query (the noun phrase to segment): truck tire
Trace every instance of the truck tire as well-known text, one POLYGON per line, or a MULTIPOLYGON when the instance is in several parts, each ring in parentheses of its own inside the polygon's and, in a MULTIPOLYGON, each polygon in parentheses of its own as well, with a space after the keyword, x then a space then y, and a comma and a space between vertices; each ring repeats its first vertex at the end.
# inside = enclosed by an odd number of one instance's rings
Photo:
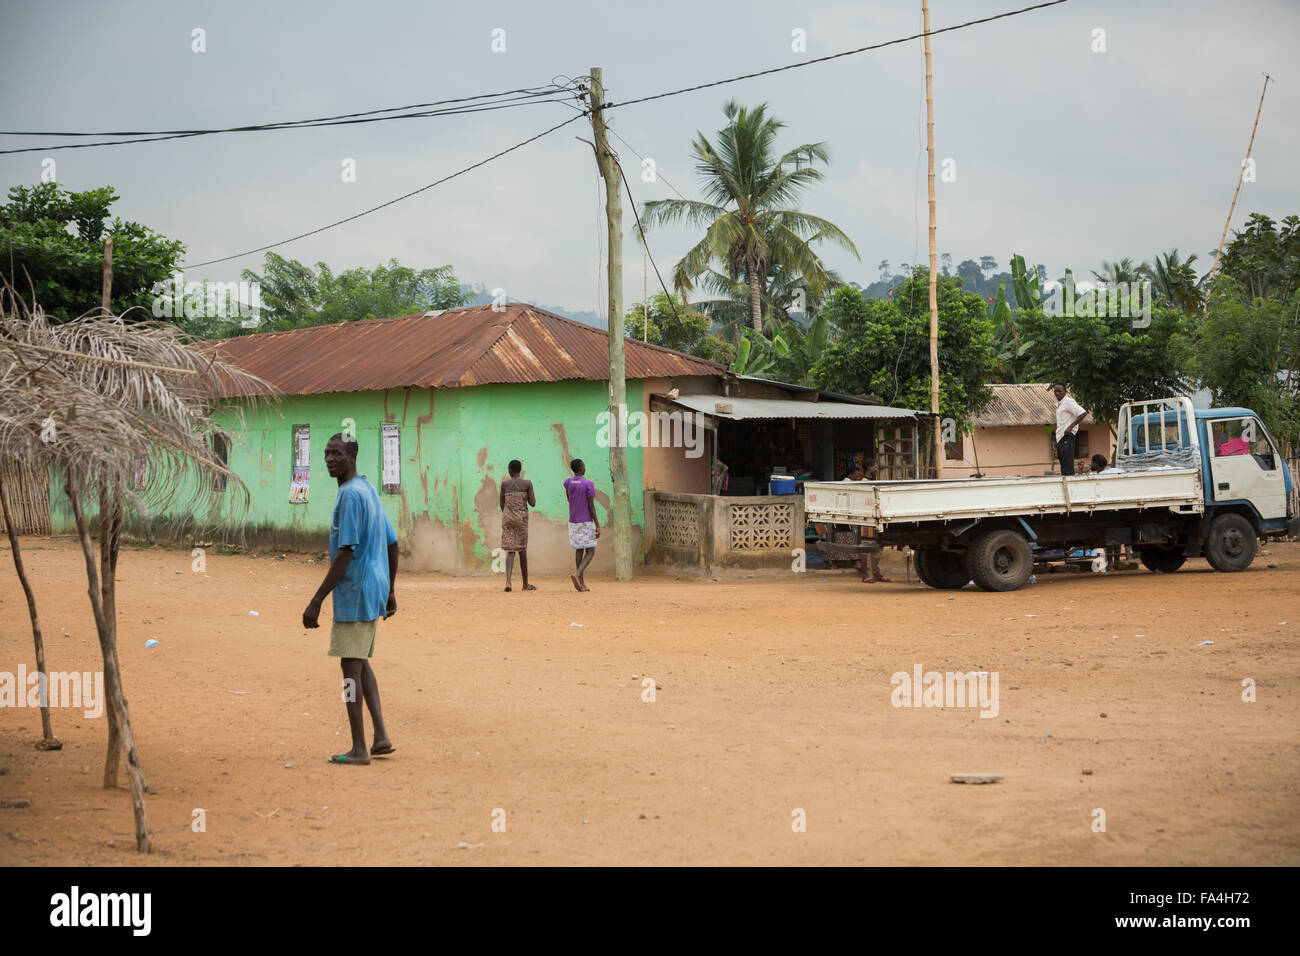
POLYGON ((977 538, 967 552, 966 564, 969 576, 981 588, 987 591, 1009 591, 1018 589, 1026 583, 1033 570, 1033 557, 1029 542, 1021 533, 1007 529, 987 531, 977 538))
POLYGON ((1140 548, 1139 556, 1142 564, 1152 572, 1163 573, 1173 573, 1182 567, 1186 559, 1185 555, 1181 549, 1168 549, 1157 547, 1140 548))
POLYGON ((1223 572, 1239 572, 1249 567, 1255 557, 1257 546, 1256 532, 1250 521, 1240 514, 1228 513, 1217 516, 1212 522, 1204 544, 1204 553, 1207 560, 1215 570, 1223 572))
POLYGON ((966 569, 965 562, 960 554, 941 550, 936 548, 923 548, 916 551, 918 577, 929 586, 938 589, 960 589, 972 580, 966 569))

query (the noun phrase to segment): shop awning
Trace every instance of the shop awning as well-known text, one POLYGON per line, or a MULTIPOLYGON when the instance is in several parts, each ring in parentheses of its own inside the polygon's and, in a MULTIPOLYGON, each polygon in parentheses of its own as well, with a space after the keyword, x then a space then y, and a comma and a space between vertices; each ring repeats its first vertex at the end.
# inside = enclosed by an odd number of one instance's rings
POLYGON ((721 419, 733 420, 790 419, 914 419, 925 412, 879 405, 827 401, 818 402, 788 399, 738 398, 711 394, 707 395, 681 395, 665 402, 721 419))

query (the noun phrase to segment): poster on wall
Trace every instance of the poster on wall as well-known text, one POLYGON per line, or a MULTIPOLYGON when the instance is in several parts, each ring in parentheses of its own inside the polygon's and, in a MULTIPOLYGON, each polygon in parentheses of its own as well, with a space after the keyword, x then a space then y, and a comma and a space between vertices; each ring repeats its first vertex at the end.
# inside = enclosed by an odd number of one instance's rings
POLYGON ((398 494, 400 490, 400 435, 398 426, 394 424, 384 424, 381 428, 382 467, 381 486, 383 492, 389 494, 398 494))
POLYGON ((290 503, 307 503, 309 499, 309 468, 295 466, 293 470, 289 496, 290 503))
POLYGON ((293 429, 294 459, 289 496, 290 503, 307 503, 309 499, 310 473, 310 428, 305 425, 296 425, 293 429))

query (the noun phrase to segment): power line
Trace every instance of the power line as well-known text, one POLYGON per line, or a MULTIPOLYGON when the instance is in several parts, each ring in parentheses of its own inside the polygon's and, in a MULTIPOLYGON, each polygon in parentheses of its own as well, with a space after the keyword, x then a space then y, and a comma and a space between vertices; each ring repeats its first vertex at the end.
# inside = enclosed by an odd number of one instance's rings
MULTIPOLYGON (((568 101, 575 97, 564 91, 551 91, 544 93, 476 105, 452 107, 447 109, 407 112, 386 116, 354 114, 360 118, 327 117, 320 119, 206 130, 174 131, 139 138, 59 145, 53 144, 0 150, 0 155, 34 152, 46 152, 138 143, 145 143, 233 132, 261 132, 359 124, 395 120, 457 115, 513 108, 520 106, 549 103, 560 103, 571 105, 568 101)), ((55 133, 43 135, 113 135, 103 134, 55 133)))
MULTIPOLYGON (((607 123, 607 130, 617 138, 635 155, 644 162, 647 158, 638 152, 611 126, 607 123)), ((663 180, 664 183, 683 200, 688 199, 685 195, 668 181, 656 168, 655 173, 657 178, 663 180)))
POLYGON ((649 253, 647 241, 642 223, 624 171, 618 159, 617 154, 610 150, 610 155, 619 171, 632 208, 643 247, 655 271, 656 275, 674 313, 674 317, 680 322, 680 317, 673 297, 668 291, 652 254, 649 253))
POLYGON ((571 87, 553 84, 549 87, 523 88, 502 92, 447 99, 409 105, 307 119, 209 129, 179 129, 136 131, 71 132, 49 131, 18 131, 0 130, 0 135, 40 135, 73 137, 86 136, 147 136, 176 134, 181 135, 215 133, 273 128, 371 116, 382 113, 401 112, 486 99, 495 99, 523 94, 533 96, 551 95, 571 87))
POLYGON ((300 239, 315 235, 340 225, 350 222, 424 192, 492 161, 554 132, 585 116, 585 112, 570 118, 559 124, 444 177, 386 202, 340 220, 277 242, 226 257, 184 265, 182 269, 192 269, 225 262, 278 247, 300 239))
POLYGON ((908 42, 928 36, 932 36, 1002 19, 1067 2, 1067 0, 1050 0, 1035 5, 930 31, 908 36, 791 64, 729 78, 629 100, 601 104, 601 109, 611 109, 655 100, 803 67, 839 58, 908 42))

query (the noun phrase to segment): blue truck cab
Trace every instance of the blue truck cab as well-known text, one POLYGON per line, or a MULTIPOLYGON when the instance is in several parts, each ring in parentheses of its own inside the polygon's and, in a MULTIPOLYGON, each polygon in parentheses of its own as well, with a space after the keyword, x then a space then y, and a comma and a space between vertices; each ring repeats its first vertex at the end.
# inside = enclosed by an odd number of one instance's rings
POLYGON ((1206 506, 1197 529, 1184 541, 1188 557, 1204 552, 1214 565, 1216 549, 1229 565, 1254 556, 1254 538, 1300 534, 1300 517, 1291 509, 1293 478, 1278 445, 1256 413, 1244 407, 1194 409, 1186 397, 1131 403, 1121 409, 1116 464, 1123 468, 1198 468, 1206 506))

